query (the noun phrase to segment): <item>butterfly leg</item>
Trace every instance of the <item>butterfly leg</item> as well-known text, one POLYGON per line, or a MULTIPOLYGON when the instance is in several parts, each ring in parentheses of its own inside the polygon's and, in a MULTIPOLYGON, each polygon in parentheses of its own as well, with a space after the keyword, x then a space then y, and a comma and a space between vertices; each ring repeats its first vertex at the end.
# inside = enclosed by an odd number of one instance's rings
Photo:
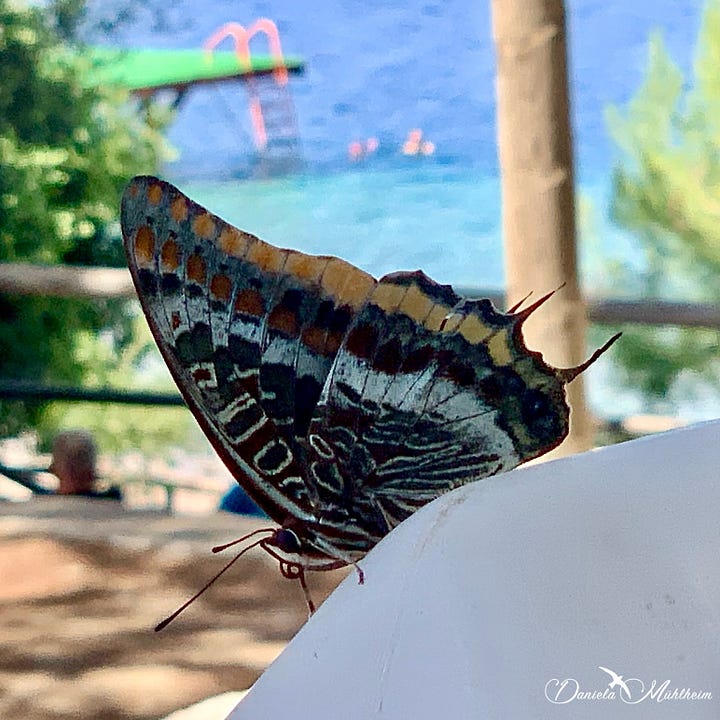
POLYGON ((308 608, 310 617, 314 614, 316 607, 310 595, 307 585, 303 566, 298 563, 289 561, 279 555, 275 548, 278 544, 278 535, 281 533, 290 533, 294 536, 291 531, 281 529, 276 531, 273 537, 261 540, 260 543, 264 550, 279 562, 281 574, 287 579, 299 581, 303 591, 308 608))
POLYGON ((352 565, 357 573, 358 579, 358 584, 364 584, 364 572, 358 564, 358 562, 349 555, 335 548, 321 538, 315 537, 313 540, 313 544, 324 552, 329 557, 340 561, 345 565, 352 565))
POLYGON ((280 559, 280 568, 282 576, 288 579, 298 579, 304 594, 310 616, 312 616, 316 610, 315 605, 310 595, 306 581, 305 574, 303 567, 297 564, 288 562, 280 559))

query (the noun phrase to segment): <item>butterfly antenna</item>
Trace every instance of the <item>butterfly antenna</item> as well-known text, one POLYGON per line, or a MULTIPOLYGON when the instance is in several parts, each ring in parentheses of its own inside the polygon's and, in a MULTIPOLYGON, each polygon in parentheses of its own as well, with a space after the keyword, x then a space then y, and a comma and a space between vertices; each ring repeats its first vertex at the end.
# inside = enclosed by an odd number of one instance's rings
MULTIPOLYGON (((155 627, 155 632, 161 631, 168 625, 196 600, 246 552, 254 547, 259 545, 263 542, 264 538, 252 543, 243 549, 233 558, 195 594, 175 611, 155 627)), ((246 538, 256 534, 260 531, 249 534, 246 538)))
POLYGON ((573 368, 561 369, 556 372, 557 376, 566 384, 570 382, 583 372, 591 365, 602 355, 621 337, 622 333, 618 332, 607 341, 603 346, 598 349, 586 360, 578 366, 573 368))
POLYGON ((237 539, 222 545, 215 546, 210 550, 214 553, 218 553, 223 551, 228 548, 240 543, 252 537, 261 533, 275 533, 277 529, 271 528, 262 528, 247 534, 237 539))

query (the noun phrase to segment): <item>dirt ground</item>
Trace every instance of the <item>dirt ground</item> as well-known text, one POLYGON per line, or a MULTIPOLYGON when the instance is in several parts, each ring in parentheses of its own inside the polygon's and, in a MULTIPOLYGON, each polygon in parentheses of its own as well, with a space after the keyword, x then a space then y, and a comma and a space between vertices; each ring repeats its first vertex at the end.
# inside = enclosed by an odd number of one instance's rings
MULTIPOLYGON (((250 687, 307 619, 307 610, 298 584, 282 578, 275 562, 258 549, 245 556, 199 600, 164 631, 156 634, 152 628, 196 591, 230 558, 210 553, 211 546, 231 540, 268 523, 220 513, 202 517, 170 517, 148 512, 127 511, 113 502, 44 496, 24 503, 0 503, 0 717, 45 720, 77 719, 134 720, 157 718, 209 696, 250 687)), ((309 574, 312 595, 320 603, 344 575, 344 571, 309 574)))

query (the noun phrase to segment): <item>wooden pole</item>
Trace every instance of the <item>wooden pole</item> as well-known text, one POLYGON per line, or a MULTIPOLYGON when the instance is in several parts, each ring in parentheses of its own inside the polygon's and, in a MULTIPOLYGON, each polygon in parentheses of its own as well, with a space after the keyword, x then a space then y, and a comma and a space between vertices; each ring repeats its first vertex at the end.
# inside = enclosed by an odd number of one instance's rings
MULTIPOLYGON (((497 118, 502 197, 502 216, 508 301, 511 305, 532 291, 537 296, 566 284, 552 300, 525 325, 525 333, 529 347, 542 351, 547 361, 557 367, 573 367, 584 360, 586 319, 577 277, 572 139, 569 108, 565 16, 563 0, 492 0, 492 20, 497 59, 497 118)), ((564 454, 585 450, 592 445, 592 425, 584 404, 583 381, 580 377, 568 386, 568 396, 572 410, 570 435, 559 451, 564 454)))

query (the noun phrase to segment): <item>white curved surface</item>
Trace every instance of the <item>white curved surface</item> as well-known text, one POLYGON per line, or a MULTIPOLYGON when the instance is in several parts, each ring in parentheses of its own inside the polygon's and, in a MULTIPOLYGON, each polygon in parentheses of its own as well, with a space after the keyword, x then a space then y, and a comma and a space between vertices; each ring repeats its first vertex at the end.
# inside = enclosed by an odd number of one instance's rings
POLYGON ((367 581, 360 587, 352 574, 331 596, 229 717, 234 720, 286 717, 319 720, 386 718, 611 718, 700 720, 720 718, 720 422, 712 422, 519 470, 458 489, 419 511, 378 545, 362 563, 367 581), (545 695, 562 700, 572 697, 576 680, 581 691, 606 697, 553 704, 545 695), (681 697, 659 702, 659 695, 646 696, 653 684, 671 694, 677 688, 681 697), (619 684, 610 690, 611 675, 601 667, 624 676, 632 705, 619 684), (712 695, 695 700, 682 697, 683 690, 712 695))
POLYGON ((248 691, 236 691, 223 693, 205 699, 188 707, 173 712, 169 715, 165 716, 162 720, 221 720, 227 716, 228 711, 233 709, 245 696, 248 691))

